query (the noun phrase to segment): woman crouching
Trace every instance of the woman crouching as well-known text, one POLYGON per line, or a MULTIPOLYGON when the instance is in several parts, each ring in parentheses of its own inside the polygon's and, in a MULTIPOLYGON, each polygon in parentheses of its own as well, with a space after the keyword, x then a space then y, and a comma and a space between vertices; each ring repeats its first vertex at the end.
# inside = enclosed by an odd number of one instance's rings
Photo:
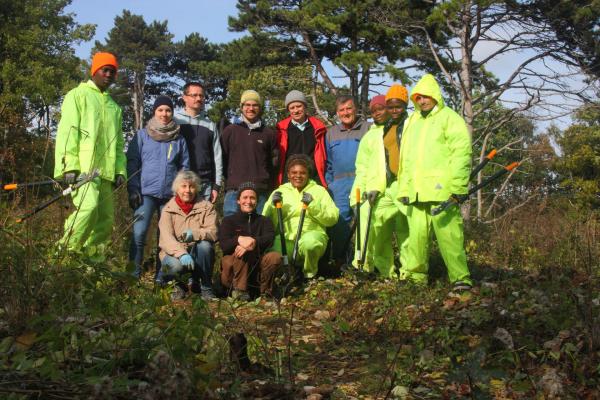
POLYGON ((200 284, 201 294, 204 299, 209 300, 215 298, 212 288, 212 276, 214 257, 214 243, 217 238, 217 214, 211 202, 202 199, 197 196, 201 181, 193 171, 180 171, 175 178, 172 187, 174 197, 166 203, 162 211, 159 223, 159 238, 160 256, 163 272, 163 283, 176 278, 178 282, 172 295, 173 299, 183 299, 189 289, 178 279, 182 274, 191 271, 190 286, 200 284))

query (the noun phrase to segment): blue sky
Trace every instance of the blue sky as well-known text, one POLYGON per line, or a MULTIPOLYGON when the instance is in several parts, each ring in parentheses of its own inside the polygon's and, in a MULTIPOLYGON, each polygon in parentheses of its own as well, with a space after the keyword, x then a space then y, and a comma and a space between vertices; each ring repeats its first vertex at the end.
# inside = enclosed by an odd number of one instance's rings
POLYGON ((92 41, 81 44, 77 49, 77 55, 82 58, 89 58, 95 40, 104 41, 109 30, 113 27, 115 16, 121 15, 123 10, 128 10, 135 14, 142 15, 147 23, 157 20, 162 21, 167 20, 169 29, 175 36, 175 40, 182 40, 186 35, 196 32, 214 43, 224 43, 241 36, 243 34, 228 31, 228 16, 237 15, 236 0, 170 0, 166 1, 152 0, 105 0, 101 2, 86 0, 73 0, 72 4, 66 8, 66 12, 77 14, 75 20, 82 24, 89 23, 97 25, 96 34, 92 41))
MULTIPOLYGON (((223 43, 242 36, 242 33, 228 32, 228 17, 237 15, 236 0, 170 0, 166 1, 150 0, 106 0, 102 2, 96 2, 89 0, 73 0, 72 4, 66 8, 66 12, 74 13, 76 21, 80 23, 91 23, 97 25, 95 37, 89 42, 83 43, 75 49, 78 56, 85 59, 90 57, 90 52, 95 40, 104 41, 108 32, 113 26, 115 16, 122 14, 123 10, 128 10, 135 14, 142 15, 147 23, 156 20, 162 21, 167 20, 170 32, 174 34, 176 40, 182 40, 187 35, 196 32, 214 43, 223 43)), ((497 59, 488 64, 488 68, 501 79, 506 77, 525 55, 521 54, 511 55, 497 59)), ((522 94, 510 93, 503 95, 503 100, 514 101, 522 100, 522 94)), ((330 62, 324 65, 332 76, 340 75, 330 62)), ((580 85, 581 78, 576 75, 571 87, 576 87, 580 85)), ((385 92, 385 87, 373 88, 377 92, 385 92)), ((345 80, 336 80, 336 84, 348 84, 345 80)), ((559 118, 559 126, 569 119, 559 118)), ((548 122, 541 122, 540 127, 548 126, 548 122)), ((487 52, 484 47, 477 51, 487 52)), ((545 67, 539 63, 540 71, 545 67)), ((385 81, 388 85, 392 83, 385 81)))

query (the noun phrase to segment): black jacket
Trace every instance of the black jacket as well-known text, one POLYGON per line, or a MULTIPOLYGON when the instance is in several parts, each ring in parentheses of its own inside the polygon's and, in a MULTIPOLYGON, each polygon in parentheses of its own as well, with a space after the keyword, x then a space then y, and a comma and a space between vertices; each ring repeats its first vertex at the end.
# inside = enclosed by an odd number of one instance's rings
POLYGON ((278 148, 276 133, 273 129, 262 126, 260 128, 251 130, 246 123, 242 122, 226 126, 221 138, 221 143, 223 154, 223 170, 226 180, 225 186, 226 190, 235 190, 241 183, 250 181, 254 183, 259 191, 266 192, 272 190, 275 173, 279 167, 278 148))
POLYGON ((254 251, 246 253, 246 259, 250 262, 256 261, 262 254, 273 245, 275 233, 273 225, 270 219, 254 212, 252 213, 243 213, 239 211, 235 214, 230 216, 224 217, 219 228, 219 242, 224 255, 232 255, 238 243, 238 236, 249 236, 255 238, 257 243, 254 251))

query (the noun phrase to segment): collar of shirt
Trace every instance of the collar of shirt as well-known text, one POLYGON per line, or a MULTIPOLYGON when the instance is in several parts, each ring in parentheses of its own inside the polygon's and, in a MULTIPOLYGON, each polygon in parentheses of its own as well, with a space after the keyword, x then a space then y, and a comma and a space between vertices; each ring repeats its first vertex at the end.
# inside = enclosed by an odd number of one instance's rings
POLYGON ((308 122, 308 117, 304 122, 300 123, 299 123, 292 119, 291 122, 296 128, 303 132, 307 126, 308 122))
POLYGON ((358 118, 350 129, 347 129, 344 125, 340 123, 339 126, 340 126, 340 130, 343 131, 359 130, 362 124, 363 120, 359 118, 358 118))
POLYGON ((251 130, 259 129, 260 128, 262 124, 260 119, 259 118, 256 122, 252 123, 247 120, 245 116, 242 115, 242 120, 248 127, 251 130))

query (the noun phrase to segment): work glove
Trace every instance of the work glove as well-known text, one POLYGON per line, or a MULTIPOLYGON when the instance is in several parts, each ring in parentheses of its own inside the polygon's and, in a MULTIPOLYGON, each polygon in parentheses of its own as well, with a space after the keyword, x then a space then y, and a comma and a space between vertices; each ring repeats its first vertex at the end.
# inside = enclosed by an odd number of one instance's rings
POLYGON ((367 199, 369 203, 371 206, 375 203, 380 192, 376 190, 372 190, 374 191, 369 191, 367 194, 367 199))
POLYGON ((115 180, 115 188, 117 188, 123 185, 126 181, 125 177, 123 175, 119 174, 120 175, 116 175, 115 180))
POLYGON ((179 258, 179 260, 182 265, 183 266, 191 270, 194 266, 194 261, 192 257, 188 254, 186 253, 179 258))
POLYGON ((409 205, 409 197, 400 197, 399 201, 403 204, 405 205, 409 205))
POLYGON ((272 196, 272 200, 273 204, 275 204, 281 202, 282 202, 282 193, 279 191, 275 191, 272 196))
POLYGON ((182 235, 182 238, 183 242, 188 243, 192 242, 194 239, 193 233, 191 229, 187 229, 182 235))
POLYGON ((68 171, 63 174, 63 180, 66 184, 71 185, 75 183, 77 179, 78 173, 78 171, 68 171))
POLYGON ((139 191, 135 191, 135 192, 129 194, 129 205, 133 210, 137 210, 142 204, 143 200, 142 199, 141 193, 139 191))
POLYGON ((304 191, 301 202, 307 205, 309 205, 313 200, 313 196, 309 193, 304 191))

